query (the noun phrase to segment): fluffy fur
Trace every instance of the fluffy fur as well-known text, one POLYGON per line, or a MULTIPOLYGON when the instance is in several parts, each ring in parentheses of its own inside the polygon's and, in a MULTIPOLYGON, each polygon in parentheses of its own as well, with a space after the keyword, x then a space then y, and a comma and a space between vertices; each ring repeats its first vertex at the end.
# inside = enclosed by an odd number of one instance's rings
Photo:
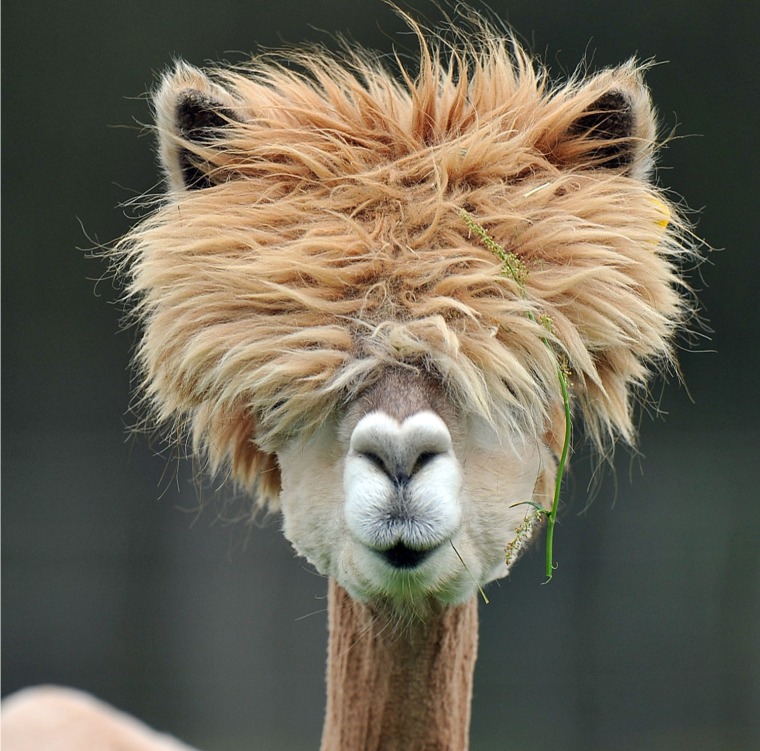
POLYGON ((647 180, 655 148, 655 119, 640 67, 633 62, 559 85, 514 42, 478 25, 448 44, 420 33, 420 70, 393 75, 379 60, 360 50, 336 56, 320 50, 255 60, 243 69, 200 71, 181 63, 165 76, 155 98, 160 149, 170 191, 163 205, 116 248, 135 314, 144 330, 137 355, 152 418, 191 432, 196 450, 207 454, 212 470, 228 464, 232 475, 262 502, 276 501, 281 483, 274 454, 295 434, 308 433, 371 384, 383 365, 402 363, 435 373, 458 408, 488 420, 500 435, 561 435, 557 355, 565 359, 571 375, 572 401, 597 443, 616 436, 632 441, 632 395, 647 383, 652 364, 670 362, 672 336, 687 311, 677 266, 684 249, 682 226, 665 194, 647 180), (462 221, 464 208, 507 250, 516 254, 529 270, 524 289, 502 273, 499 263, 462 221), (536 320, 549 315, 551 334, 536 320))

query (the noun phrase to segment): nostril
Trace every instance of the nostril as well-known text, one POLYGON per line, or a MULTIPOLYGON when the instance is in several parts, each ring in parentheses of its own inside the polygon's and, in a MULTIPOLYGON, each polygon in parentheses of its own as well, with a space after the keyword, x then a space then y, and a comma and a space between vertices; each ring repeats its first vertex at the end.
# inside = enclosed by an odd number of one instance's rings
POLYGON ((431 451, 425 451, 418 456, 412 468, 412 474, 415 474, 430 463, 434 459, 439 456, 439 452, 431 451))
POLYGON ((441 454, 436 451, 425 451, 419 454, 410 468, 405 462, 400 466, 390 466, 386 460, 376 453, 372 451, 361 451, 360 456, 369 462, 375 467, 388 476, 396 482, 402 485, 408 483, 411 478, 441 454))
POLYGON ((452 453, 452 441, 447 427, 440 417, 431 412, 424 411, 410 416, 400 423, 383 412, 378 411, 369 413, 360 419, 352 431, 350 439, 350 456, 357 457, 367 470, 368 466, 383 473, 396 484, 405 485, 420 472, 433 464, 437 465, 437 460, 452 453))
POLYGON ((389 564, 395 568, 402 569, 408 569, 417 567, 429 554, 430 550, 416 550, 408 547, 402 543, 398 543, 393 547, 380 553, 389 564))
POLYGON ((364 451, 359 454, 366 459, 382 472, 386 473, 388 472, 386 464, 380 456, 373 452, 369 451, 364 451))

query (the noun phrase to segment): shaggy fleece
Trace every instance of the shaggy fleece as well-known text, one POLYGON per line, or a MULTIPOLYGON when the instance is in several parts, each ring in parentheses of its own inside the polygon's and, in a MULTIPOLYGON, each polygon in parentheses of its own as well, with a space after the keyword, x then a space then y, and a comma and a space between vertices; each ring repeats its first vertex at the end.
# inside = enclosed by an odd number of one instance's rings
POLYGON ((435 373, 458 408, 484 416, 501 434, 546 435, 563 406, 557 381, 558 357, 570 374, 572 403, 594 441, 633 440, 632 406, 636 394, 644 395, 651 370, 671 363, 672 336, 690 310, 678 267, 692 252, 676 208, 648 178, 657 144, 655 118, 640 66, 633 62, 557 84, 517 43, 477 23, 444 42, 413 27, 421 45, 419 69, 412 73, 400 61, 395 75, 380 58, 354 48, 337 55, 318 49, 254 59, 248 66, 203 72, 182 63, 166 75, 155 97, 160 148, 170 190, 155 211, 116 247, 118 273, 127 278, 129 305, 143 329, 137 357, 151 420, 189 434, 213 471, 224 467, 262 503, 277 500, 280 482, 274 453, 293 435, 307 433, 369 385, 384 365, 400 363, 435 373), (510 276, 462 219, 464 209, 507 251, 518 256, 527 271, 523 286, 510 276), (207 107, 204 123, 182 127, 183 111, 207 107))

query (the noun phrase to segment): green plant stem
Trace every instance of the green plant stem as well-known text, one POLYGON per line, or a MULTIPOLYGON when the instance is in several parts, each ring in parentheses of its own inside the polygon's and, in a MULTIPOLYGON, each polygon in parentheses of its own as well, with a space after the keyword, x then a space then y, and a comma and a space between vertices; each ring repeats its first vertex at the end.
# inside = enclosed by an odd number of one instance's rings
MULTIPOLYGON (((570 446, 572 425, 568 381, 561 359, 557 356, 558 361, 557 370, 563 404, 565 423, 565 430, 562 450, 557 469, 557 473, 551 509, 547 510, 532 502, 526 502, 547 517, 546 548, 546 584, 551 580, 556 566, 553 561, 553 543, 561 489, 570 446)), ((468 228, 478 236, 488 250, 502 263, 502 274, 513 279, 518 285, 525 300, 526 294, 525 286, 528 270, 524 262, 513 253, 507 251, 491 237, 482 225, 477 222, 473 216, 461 208, 460 215, 468 228)), ((542 325, 551 333, 551 319, 547 316, 536 317, 531 310, 526 313, 529 319, 542 325)), ((554 348, 548 338, 542 337, 543 343, 554 353, 554 348)))
POLYGON ((553 542, 560 495, 566 463, 569 453, 572 425, 572 418, 570 406, 568 385, 566 375, 561 364, 558 367, 558 376, 563 402, 565 422, 565 431, 562 450, 558 465, 553 498, 552 508, 547 514, 546 551, 546 569, 547 583, 551 580, 555 566, 553 562, 553 542))

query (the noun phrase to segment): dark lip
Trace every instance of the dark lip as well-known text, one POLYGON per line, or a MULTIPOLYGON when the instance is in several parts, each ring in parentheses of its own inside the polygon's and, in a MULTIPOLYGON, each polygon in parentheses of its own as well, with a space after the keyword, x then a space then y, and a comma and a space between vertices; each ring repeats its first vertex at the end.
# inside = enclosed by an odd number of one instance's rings
POLYGON ((390 548, 376 551, 376 553, 382 557, 386 563, 396 570, 407 571, 412 570, 420 566, 440 545, 435 546, 431 548, 418 549, 412 548, 401 542, 399 542, 390 548))

